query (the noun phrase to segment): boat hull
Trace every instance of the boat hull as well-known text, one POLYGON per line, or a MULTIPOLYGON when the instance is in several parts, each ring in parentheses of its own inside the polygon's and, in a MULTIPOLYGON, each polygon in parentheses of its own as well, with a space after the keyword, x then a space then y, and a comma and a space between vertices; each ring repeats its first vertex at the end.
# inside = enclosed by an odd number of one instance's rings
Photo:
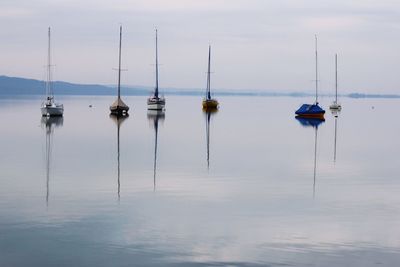
POLYGON ((41 112, 42 116, 63 116, 63 110, 64 112, 63 105, 55 105, 49 106, 45 105, 41 107, 41 112))
POLYGON ((118 97, 112 104, 110 107, 110 110, 111 114, 119 116, 127 115, 129 110, 129 107, 124 103, 120 97, 118 97))
POLYGON ((341 109, 341 105, 336 103, 331 104, 329 108, 331 109, 329 110, 335 110, 340 111, 341 109))
POLYGON ((210 110, 213 109, 218 109, 219 104, 217 100, 213 99, 205 99, 204 101, 203 99, 202 105, 203 109, 207 110, 210 109, 210 110))
POLYGON ((111 106, 110 109, 111 114, 114 115, 120 116, 123 115, 127 115, 129 110, 129 107, 113 106, 111 106))
POLYGON ((165 103, 166 103, 164 98, 149 98, 147 102, 148 111, 149 110, 164 110, 165 108, 165 103))
POLYGON ((326 113, 320 113, 316 114, 297 114, 297 116, 302 118, 319 119, 324 119, 324 114, 326 113))

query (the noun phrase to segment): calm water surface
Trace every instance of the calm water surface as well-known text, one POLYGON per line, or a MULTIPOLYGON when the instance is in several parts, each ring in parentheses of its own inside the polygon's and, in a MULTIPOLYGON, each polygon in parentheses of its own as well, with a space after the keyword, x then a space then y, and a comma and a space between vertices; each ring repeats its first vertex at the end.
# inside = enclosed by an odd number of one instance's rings
MULTIPOLYGON (((169 96, 165 115, 147 113, 144 97, 125 97, 125 102, 132 107, 130 116, 122 121, 109 117, 108 108, 114 97, 59 97, 65 107, 64 119, 47 120, 40 117, 40 98, 0 99, 1 128, 0 134, 0 266, 398 266, 400 262, 400 181, 399 173, 400 123, 390 118, 400 113, 400 100, 362 100, 342 99, 344 108, 337 118, 327 113, 325 122, 316 127, 306 126, 294 118, 294 110, 307 99, 291 98, 220 97, 221 110, 213 114, 203 114, 199 97, 169 96)), ((330 99, 321 99, 326 108, 330 99)))

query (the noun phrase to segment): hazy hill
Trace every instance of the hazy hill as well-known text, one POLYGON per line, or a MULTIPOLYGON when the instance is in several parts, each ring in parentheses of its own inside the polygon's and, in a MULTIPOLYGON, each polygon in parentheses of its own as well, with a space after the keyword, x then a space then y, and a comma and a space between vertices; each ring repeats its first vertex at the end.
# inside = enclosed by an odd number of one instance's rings
MULTIPOLYGON (((45 95, 45 86, 44 82, 39 80, 4 76, 0 76, 0 96, 34 95, 45 95)), ((54 93, 57 95, 116 95, 116 86, 112 86, 93 84, 76 84, 60 81, 56 81, 53 83, 54 87, 54 93)), ((237 96, 283 96, 298 97, 313 96, 313 94, 300 92, 290 93, 272 92, 248 90, 214 90, 214 95, 237 96)), ((121 95, 135 95, 148 96, 154 88, 142 86, 121 86, 121 95)), ((167 88, 163 88, 162 93, 166 95, 204 95, 204 89, 189 89, 167 88)), ((342 97, 361 98, 400 98, 400 95, 394 94, 373 94, 352 93, 340 96, 342 97)))
MULTIPOLYGON (((0 76, 0 95, 45 95, 45 85, 43 81, 31 79, 20 78, 4 76, 0 76)), ((116 87, 107 86, 94 84, 75 84, 66 82, 58 81, 53 82, 54 93, 58 95, 112 95, 116 94, 116 87)), ((148 95, 150 90, 145 88, 131 88, 121 87, 121 93, 125 95, 148 95)))
MULTIPOLYGON (((39 80, 4 76, 0 76, 0 95, 7 95, 11 96, 16 95, 44 95, 45 91, 45 86, 44 81, 39 80)), ((95 84, 76 84, 59 81, 53 82, 55 95, 116 95, 116 86, 101 85, 95 84)), ((306 93, 280 93, 245 90, 237 90, 233 91, 229 90, 216 90, 215 95, 262 96, 292 96, 297 97, 306 96, 310 95, 306 93)), ((204 95, 204 89, 192 89, 170 88, 162 88, 162 94, 169 95, 204 95)), ((152 92, 153 88, 149 87, 139 86, 135 87, 131 86, 121 86, 121 95, 148 95, 152 92)))

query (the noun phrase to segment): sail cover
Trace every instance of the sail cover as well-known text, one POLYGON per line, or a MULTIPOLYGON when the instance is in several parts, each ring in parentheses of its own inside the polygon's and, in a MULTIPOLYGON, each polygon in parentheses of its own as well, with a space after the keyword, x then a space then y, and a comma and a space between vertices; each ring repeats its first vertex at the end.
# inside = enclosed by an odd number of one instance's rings
POLYGON ((112 104, 110 107, 111 108, 116 108, 129 109, 129 107, 123 102, 121 98, 117 98, 112 104))
POLYGON ((309 115, 316 114, 323 114, 326 112, 317 104, 311 104, 313 105, 307 104, 303 104, 295 113, 295 114, 300 115, 311 114, 309 115))

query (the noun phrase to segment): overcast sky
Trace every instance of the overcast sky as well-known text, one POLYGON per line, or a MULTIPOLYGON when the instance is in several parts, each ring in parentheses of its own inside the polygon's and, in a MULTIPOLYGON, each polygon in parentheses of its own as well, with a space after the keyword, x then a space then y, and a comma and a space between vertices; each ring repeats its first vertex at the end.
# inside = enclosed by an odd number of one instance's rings
POLYGON ((273 0, 88 0, 0 0, 0 74, 5 75, 43 79, 47 47, 47 27, 52 26, 53 57, 55 66, 54 79, 80 83, 115 84, 117 74, 111 69, 118 65, 118 51, 119 25, 123 24, 123 67, 129 70, 122 75, 122 84, 150 86, 154 84, 154 28, 159 28, 160 87, 201 88, 205 86, 208 46, 212 44, 212 88, 247 89, 274 91, 313 91, 314 67, 314 34, 318 34, 321 89, 325 93, 334 92, 334 54, 339 53, 339 87, 342 92, 389 93, 400 93, 400 0, 273 0))

